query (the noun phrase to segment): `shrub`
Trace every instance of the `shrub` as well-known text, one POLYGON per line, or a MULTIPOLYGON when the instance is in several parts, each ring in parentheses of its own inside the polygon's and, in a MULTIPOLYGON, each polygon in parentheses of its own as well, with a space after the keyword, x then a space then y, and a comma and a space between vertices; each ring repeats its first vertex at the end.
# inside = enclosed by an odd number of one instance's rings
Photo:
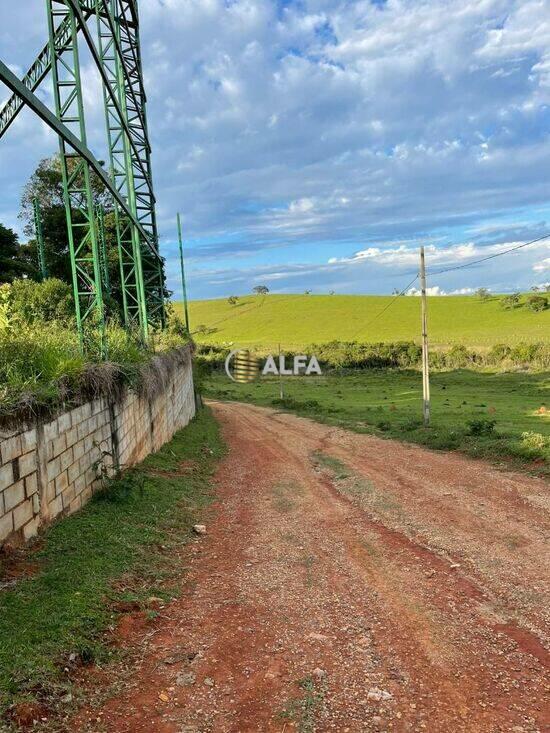
POLYGON ((31 325, 37 322, 48 322, 59 321, 66 323, 72 321, 74 314, 74 306, 70 286, 58 279, 51 278, 39 283, 29 279, 16 279, 9 285, 1 286, 4 293, 2 300, 7 304, 7 311, 10 323, 31 325))
POLYGON ((533 295, 528 297, 526 304, 528 309, 534 312, 540 312, 548 308, 548 299, 546 296, 538 295, 533 295))
POLYGON ((500 302, 501 307, 507 310, 515 309, 520 306, 520 297, 521 299, 520 293, 512 293, 514 294, 507 295, 502 298, 500 302))
POLYGON ((550 437, 531 431, 526 431, 521 434, 522 441, 522 445, 529 450, 540 451, 550 448, 550 437))
POLYGON ((482 418, 483 419, 476 419, 466 422, 468 434, 472 436, 488 436, 494 434, 494 432, 496 421, 494 420, 482 418))

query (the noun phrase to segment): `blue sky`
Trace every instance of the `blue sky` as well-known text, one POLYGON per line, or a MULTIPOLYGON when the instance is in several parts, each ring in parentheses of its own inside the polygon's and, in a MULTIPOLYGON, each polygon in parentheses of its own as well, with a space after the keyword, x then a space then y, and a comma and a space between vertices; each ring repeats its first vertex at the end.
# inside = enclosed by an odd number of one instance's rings
MULTIPOLYGON (((244 293, 261 282, 277 292, 388 293, 406 284, 417 265, 419 244, 427 245, 427 265, 435 270, 497 252, 550 231, 550 0, 298 0, 140 0, 143 51, 161 240, 172 290, 179 293, 175 214, 181 210, 188 256, 188 288, 193 299, 244 293)), ((21 189, 39 159, 57 151, 56 139, 28 110, 0 141, 0 222, 21 230, 17 217, 21 189)), ((472 268, 431 278, 434 293, 468 292, 482 286, 506 292, 550 282, 550 243, 544 242, 472 268)), ((20 0, 1 10, 0 57, 21 76, 47 38, 42 0, 20 0)), ((89 58, 83 53, 89 144, 100 158, 106 155, 99 83, 89 58)), ((46 79, 39 93, 51 105, 50 81, 46 79)), ((0 84, 0 103, 9 95, 0 84)))

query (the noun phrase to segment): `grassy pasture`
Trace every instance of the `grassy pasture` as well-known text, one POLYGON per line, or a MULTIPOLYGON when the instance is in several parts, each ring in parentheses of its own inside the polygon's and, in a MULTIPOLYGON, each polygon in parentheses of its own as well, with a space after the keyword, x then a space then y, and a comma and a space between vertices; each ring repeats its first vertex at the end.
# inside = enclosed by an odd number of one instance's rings
MULTIPOLYGON (((191 331, 202 324, 214 330, 207 335, 195 334, 196 340, 211 343, 231 342, 242 345, 272 348, 279 343, 288 348, 334 340, 349 341, 383 342, 420 339, 420 300, 416 297, 400 297, 382 316, 376 317, 392 300, 391 296, 337 295, 281 295, 253 296, 241 296, 236 305, 230 305, 226 299, 195 301, 190 302, 191 331)), ((515 344, 521 342, 550 341, 550 309, 539 313, 530 312, 525 306, 511 310, 502 309, 500 296, 493 296, 484 301, 474 296, 429 297, 429 318, 430 340, 433 345, 463 344, 469 347, 489 347, 496 343, 515 344)), ((175 303, 176 310, 181 313, 182 303, 175 303)))
MULTIPOLYGON (((415 371, 386 371, 364 370, 341 375, 333 374, 321 377, 287 377, 283 381, 286 401, 281 407, 317 420, 359 431, 394 437, 424 444, 434 448, 462 450, 473 455, 495 458, 511 458, 528 463, 546 461, 539 470, 546 471, 550 460, 550 373, 493 373, 462 370, 432 374, 432 426, 427 430, 420 425, 422 388, 420 373, 415 371), (494 433, 488 435, 471 435, 470 421, 495 421, 494 433), (529 431, 540 434, 547 439, 547 446, 541 449, 532 449, 522 439, 522 433, 529 431), (548 412, 541 411, 540 407, 548 407, 548 412)), ((204 395, 225 399, 247 401, 266 406, 277 406, 279 383, 276 378, 260 378, 257 382, 242 385, 232 382, 224 374, 214 373, 204 377, 204 395)))

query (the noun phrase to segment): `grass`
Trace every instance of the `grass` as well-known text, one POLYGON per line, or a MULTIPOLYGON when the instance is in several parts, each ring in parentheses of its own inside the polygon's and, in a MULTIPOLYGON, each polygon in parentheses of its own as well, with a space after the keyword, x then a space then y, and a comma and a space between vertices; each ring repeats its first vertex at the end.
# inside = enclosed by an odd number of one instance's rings
POLYGON ((81 663, 104 662, 114 654, 104 631, 116 621, 116 602, 132 601, 145 608, 148 596, 171 597, 177 592, 177 553, 189 539, 191 526, 202 518, 211 499, 211 474, 224 451, 217 425, 206 408, 167 445, 99 493, 79 513, 57 522, 44 533, 35 551, 29 550, 27 559, 38 566, 33 576, 20 579, 14 586, 0 592, 0 710, 4 713, 13 702, 39 701, 54 710, 71 690, 70 676, 63 671, 72 658, 81 663), (193 470, 177 474, 182 461, 192 461, 193 470))
POLYGON ((314 733, 316 729, 316 723, 321 713, 324 706, 326 691, 326 684, 323 680, 316 682, 311 676, 307 676, 298 682, 301 692, 300 696, 289 701, 281 712, 279 716, 282 720, 292 721, 298 733, 314 733))
POLYGON ((241 385, 230 381, 225 375, 214 373, 205 377, 203 387, 204 395, 225 399, 247 401, 262 405, 279 407, 323 422, 348 428, 359 432, 372 433, 419 443, 435 449, 457 449, 474 456, 512 460, 536 468, 533 462, 544 462, 536 469, 541 472, 548 471, 550 454, 550 411, 545 414, 536 412, 544 405, 550 409, 550 375, 546 373, 493 373, 462 370, 434 373, 431 378, 432 396, 432 421, 430 429, 423 428, 421 421, 421 374, 414 371, 386 371, 364 370, 343 375, 333 374, 321 377, 291 377, 284 380, 285 399, 280 403, 278 379, 262 378, 255 383, 241 385), (526 431, 542 436, 543 440, 525 442, 522 436, 526 431), (496 421, 493 431, 488 423, 496 421), (481 424, 481 434, 477 428, 481 424))
MULTIPOLYGON (((226 299, 195 301, 190 302, 190 321, 193 332, 201 324, 213 329, 207 334, 196 333, 195 338, 200 342, 217 343, 232 342, 239 345, 273 349, 280 343, 283 348, 293 348, 314 342, 321 343, 337 340, 342 341, 391 342, 420 339, 420 299, 415 297, 400 297, 380 318, 375 317, 393 300, 390 296, 346 295, 269 295, 265 296, 242 296, 236 305, 230 305, 226 299)), ((495 343, 548 342, 550 331, 550 309, 539 313, 530 312, 525 306, 505 311, 500 304, 502 296, 495 296, 483 301, 475 296, 429 297, 429 316, 430 340, 433 345, 447 345, 459 343, 469 347, 489 347, 495 343)), ((181 303, 175 303, 176 310, 181 313, 181 303)))

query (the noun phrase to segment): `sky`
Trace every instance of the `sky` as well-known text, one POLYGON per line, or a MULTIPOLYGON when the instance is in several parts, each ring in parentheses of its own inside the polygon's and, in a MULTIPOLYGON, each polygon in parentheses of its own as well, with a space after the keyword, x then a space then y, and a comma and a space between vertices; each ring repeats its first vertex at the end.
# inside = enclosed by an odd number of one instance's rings
MULTIPOLYGON (((438 275, 438 271, 497 253, 550 232, 550 0, 196 0, 139 0, 143 59, 161 250, 166 259, 169 285, 177 298, 181 293, 175 216, 182 212, 189 297, 212 298, 245 293, 262 283, 275 292, 387 293, 404 288, 417 271, 419 246, 425 245, 429 285, 433 294, 469 293, 480 287, 504 293, 550 283, 550 239, 484 263, 438 275)), ((26 109, 0 141, 0 222, 22 232, 18 215, 21 190, 39 160, 57 152, 57 141, 49 129, 26 109)), ((21 77, 47 40, 44 0, 19 0, 0 7, 0 57, 21 77)), ((83 49, 82 58, 89 145, 99 159, 107 156, 101 95, 94 67, 83 49)), ((38 94, 51 107, 51 82, 46 78, 38 94)), ((0 105, 10 96, 0 82, 0 105)))

